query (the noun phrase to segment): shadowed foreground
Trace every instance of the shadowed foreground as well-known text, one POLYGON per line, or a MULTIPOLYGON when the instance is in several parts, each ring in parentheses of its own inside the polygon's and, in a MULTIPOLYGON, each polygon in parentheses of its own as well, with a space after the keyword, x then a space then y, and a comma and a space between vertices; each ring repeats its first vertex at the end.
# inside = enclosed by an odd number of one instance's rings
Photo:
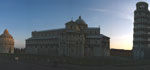
POLYGON ((3 70, 148 70, 150 69, 150 65, 145 64, 144 66, 144 64, 142 65, 136 64, 138 65, 79 65, 63 64, 58 64, 54 66, 54 64, 36 64, 32 63, 16 62, 11 62, 5 59, 0 59, 0 68, 3 70))
POLYGON ((72 65, 58 65, 58 67, 54 67, 50 65, 45 65, 33 64, 29 64, 15 63, 11 63, 9 64, 5 63, 1 63, 0 66, 1 69, 4 70, 149 70, 150 69, 150 65, 146 65, 138 66, 139 65, 131 66, 115 66, 111 65, 107 66, 86 66, 72 65))
POLYGON ((150 68, 150 60, 143 60, 136 62, 138 61, 133 61, 132 59, 123 57, 94 57, 92 58, 88 57, 82 58, 60 57, 54 57, 56 58, 40 56, 26 55, 13 55, 1 54, 0 57, 0 68, 3 70, 149 70, 150 68), (16 57, 17 56, 21 59, 18 61, 15 60, 12 58, 16 57), (57 58, 58 62, 54 62, 57 58), (49 62, 46 61, 48 58, 49 62), (64 60, 65 60, 65 62, 61 62, 64 60))

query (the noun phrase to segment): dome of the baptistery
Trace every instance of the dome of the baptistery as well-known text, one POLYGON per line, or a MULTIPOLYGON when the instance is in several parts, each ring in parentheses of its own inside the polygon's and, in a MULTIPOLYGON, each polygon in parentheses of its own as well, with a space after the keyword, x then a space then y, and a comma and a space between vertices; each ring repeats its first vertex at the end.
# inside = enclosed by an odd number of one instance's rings
POLYGON ((4 34, 0 35, 0 44, 14 44, 14 39, 13 38, 9 33, 7 29, 2 33, 4 34))

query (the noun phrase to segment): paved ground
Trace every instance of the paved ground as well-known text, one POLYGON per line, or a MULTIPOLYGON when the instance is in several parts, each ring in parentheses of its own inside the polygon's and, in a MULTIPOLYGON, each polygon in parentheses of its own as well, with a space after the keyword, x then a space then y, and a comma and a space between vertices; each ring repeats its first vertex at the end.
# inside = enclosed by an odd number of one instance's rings
POLYGON ((57 67, 54 67, 53 64, 33 64, 29 63, 17 62, 11 62, 7 60, 3 59, 0 58, 0 70, 150 70, 150 65, 133 65, 131 66, 127 65, 125 66, 121 65, 123 66, 119 65, 111 65, 97 66, 90 66, 76 65, 59 64, 58 65, 57 67))
POLYGON ((46 65, 32 64, 27 64, 23 63, 25 64, 19 63, 12 63, 8 64, 5 63, 1 64, 0 65, 0 69, 3 70, 149 70, 150 69, 150 65, 146 65, 136 66, 111 66, 113 65, 105 66, 86 66, 72 65, 58 65, 58 67, 54 67, 50 65, 46 65))

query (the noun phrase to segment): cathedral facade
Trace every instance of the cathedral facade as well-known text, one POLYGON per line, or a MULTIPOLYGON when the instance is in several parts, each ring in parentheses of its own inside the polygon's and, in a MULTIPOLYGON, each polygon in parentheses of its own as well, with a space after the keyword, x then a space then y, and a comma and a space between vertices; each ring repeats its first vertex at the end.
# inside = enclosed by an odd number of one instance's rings
POLYGON ((32 37, 27 39, 26 40, 26 47, 25 49, 27 54, 34 54, 43 55, 60 56, 109 56, 110 44, 109 46, 110 40, 110 38, 100 33, 100 27, 88 27, 88 26, 83 19, 82 19, 80 15, 79 18, 75 21, 72 20, 68 22, 65 24, 65 28, 59 29, 48 30, 40 31, 33 31, 32 33, 32 37))
POLYGON ((0 53, 14 53, 14 41, 13 37, 9 34, 8 30, 6 29, 2 35, 0 35, 0 53))
POLYGON ((150 58, 150 51, 149 53, 150 49, 150 11, 148 9, 148 3, 144 2, 138 2, 136 5, 136 10, 134 12, 134 33, 133 38, 134 36, 133 45, 133 55, 135 59, 137 59, 150 58))

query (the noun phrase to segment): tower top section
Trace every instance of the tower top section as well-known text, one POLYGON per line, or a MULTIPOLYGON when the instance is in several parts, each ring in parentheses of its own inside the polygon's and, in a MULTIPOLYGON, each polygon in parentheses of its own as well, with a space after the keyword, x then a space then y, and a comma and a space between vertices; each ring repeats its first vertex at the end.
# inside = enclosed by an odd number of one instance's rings
POLYGON ((139 10, 148 10, 148 3, 144 2, 138 2, 136 5, 136 9, 139 10))

